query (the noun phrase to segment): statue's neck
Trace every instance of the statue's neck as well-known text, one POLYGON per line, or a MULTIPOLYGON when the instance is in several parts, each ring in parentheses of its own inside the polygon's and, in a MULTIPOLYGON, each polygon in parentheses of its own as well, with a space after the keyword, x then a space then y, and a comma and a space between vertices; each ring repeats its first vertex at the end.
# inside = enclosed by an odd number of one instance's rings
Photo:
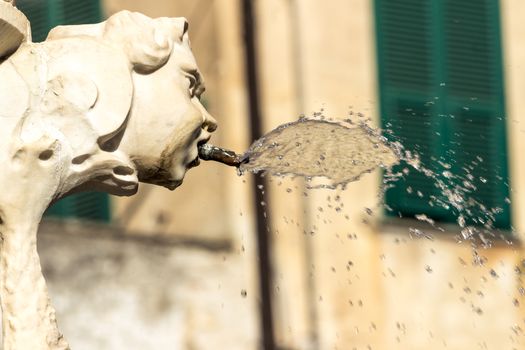
POLYGON ((45 281, 41 271, 41 267, 36 245, 38 222, 19 225, 14 228, 0 226, 2 242, 0 253, 0 297, 2 309, 3 333, 3 350, 26 349, 69 349, 68 345, 58 330, 55 314, 55 310, 51 306, 45 281))

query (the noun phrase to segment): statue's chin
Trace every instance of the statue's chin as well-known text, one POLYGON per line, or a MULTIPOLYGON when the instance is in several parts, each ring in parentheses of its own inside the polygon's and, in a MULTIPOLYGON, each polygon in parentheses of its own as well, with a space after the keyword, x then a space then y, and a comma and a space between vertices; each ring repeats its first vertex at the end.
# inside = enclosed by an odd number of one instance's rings
POLYGON ((170 190, 173 190, 180 186, 183 182, 183 179, 173 179, 158 177, 151 177, 149 178, 140 180, 141 182, 155 185, 164 187, 170 190))
POLYGON ((183 180, 169 180, 171 181, 167 181, 160 184, 159 185, 164 187, 170 190, 174 190, 182 184, 183 180))
POLYGON ((187 149, 183 151, 179 149, 171 155, 167 155, 168 153, 164 152, 160 161, 150 163, 135 161, 135 165, 138 170, 138 178, 140 182, 147 183, 167 188, 173 190, 181 185, 188 170, 201 164, 198 155, 197 144, 198 140, 195 140, 187 149))

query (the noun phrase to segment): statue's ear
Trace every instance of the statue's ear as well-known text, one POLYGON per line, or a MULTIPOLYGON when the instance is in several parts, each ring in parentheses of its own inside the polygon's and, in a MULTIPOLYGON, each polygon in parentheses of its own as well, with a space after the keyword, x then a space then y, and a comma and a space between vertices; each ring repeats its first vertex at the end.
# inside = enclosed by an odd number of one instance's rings
POLYGON ((166 63, 171 53, 173 46, 173 39, 166 30, 162 27, 162 23, 140 13, 127 11, 121 11, 108 18, 105 24, 104 33, 104 38, 115 46, 119 46, 126 55, 134 70, 142 74, 148 74, 153 72, 166 63))
MULTIPOLYGON (((110 108, 101 108, 97 105, 101 100, 99 97, 99 90, 96 84, 89 76, 75 72, 68 72, 67 74, 59 75, 49 80, 42 98, 41 111, 48 115, 60 115, 68 117, 72 117, 77 116, 82 118, 88 123, 98 138, 97 142, 100 148, 106 151, 113 151, 117 149, 124 131, 125 121, 126 115, 115 115, 116 112, 110 108)), ((114 106, 122 101, 115 101, 114 106)))
POLYGON ((0 1, 0 62, 16 51, 21 44, 26 41, 31 41, 31 33, 29 21, 22 12, 17 9, 11 4, 5 1, 0 1))

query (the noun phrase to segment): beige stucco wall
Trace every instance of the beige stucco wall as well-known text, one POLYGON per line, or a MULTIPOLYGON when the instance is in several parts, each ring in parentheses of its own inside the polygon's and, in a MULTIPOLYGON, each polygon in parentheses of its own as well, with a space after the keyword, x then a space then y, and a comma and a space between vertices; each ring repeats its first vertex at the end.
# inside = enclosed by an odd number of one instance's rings
POLYGON ((525 149, 525 117, 523 113, 524 108, 525 74, 525 27, 521 15, 525 9, 525 4, 518 0, 502 0, 501 4, 503 44, 504 50, 504 62, 506 90, 506 99, 508 140, 510 157, 510 168, 512 193, 513 224, 521 238, 525 238, 525 160, 523 156, 525 149))
MULTIPOLYGON (((499 244, 494 248, 477 252, 486 259, 483 267, 473 264, 473 249, 468 243, 458 244, 453 238, 455 228, 447 235, 432 231, 430 227, 408 221, 386 222, 377 206, 379 173, 371 173, 344 191, 313 190, 304 196, 301 180, 275 180, 267 187, 274 282, 272 290, 276 338, 280 346, 292 349, 514 349, 525 348, 522 332, 525 300, 519 295, 520 277, 515 270, 523 258, 522 247, 499 244), (407 229, 417 226, 432 235, 435 240, 411 239, 407 229), (336 212, 334 202, 337 195, 344 206, 341 212, 336 212)), ((377 122, 378 112, 372 5, 371 1, 264 0, 256 2, 261 100, 265 131, 280 124, 321 110, 329 117, 345 118, 350 110, 363 113, 377 122)), ((232 242, 235 252, 243 252, 243 260, 225 258, 232 264, 243 264, 242 272, 253 304, 252 313, 257 314, 256 263, 250 177, 239 178, 233 170, 211 163, 190 171, 183 186, 175 192, 144 186, 136 198, 114 200, 115 219, 129 231, 141 234, 162 234, 211 242, 218 240, 232 242)), ((190 22, 190 35, 197 60, 207 81, 209 109, 219 121, 220 129, 213 141, 239 151, 246 149, 248 124, 243 68, 243 52, 238 0, 192 1, 158 1, 151 3, 140 1, 105 0, 107 13, 123 8, 141 11, 152 16, 186 16, 190 22)), ((521 18, 525 8, 520 0, 502 0, 506 89, 512 192, 513 223, 519 233, 525 232, 523 195, 525 168, 520 156, 525 148, 521 93, 525 88, 525 26, 521 18)), ((232 332, 224 336, 235 337, 236 326, 232 325, 232 332)))
MULTIPOLYGON (((502 244, 495 248, 476 251, 487 260, 484 266, 473 265, 474 251, 468 243, 458 244, 453 236, 459 232, 452 226, 446 235, 414 222, 399 220, 393 225, 385 221, 377 204, 379 176, 374 172, 343 191, 314 190, 303 198, 300 180, 271 187, 272 199, 270 203, 275 274, 274 297, 277 338, 280 344, 291 348, 348 349, 429 349, 522 348, 523 336, 512 329, 524 319, 518 291, 521 281, 515 270, 522 257, 521 247, 502 244), (418 227, 433 236, 433 240, 410 240, 409 227, 418 227), (342 212, 336 212, 334 198, 339 195, 344 206, 342 212), (369 216, 364 208, 371 208, 375 214, 369 216), (490 273, 491 269, 497 272, 497 278, 490 273), (295 189, 290 195, 285 188, 295 189)), ((265 125, 269 129, 283 122, 295 119, 301 113, 309 115, 322 109, 328 117, 345 118, 350 110, 363 113, 377 122, 378 111, 372 1, 279 1, 257 2, 260 46, 260 69, 265 125)), ((505 48, 510 130, 514 135, 510 141, 513 189, 519 190, 521 161, 517 159, 522 142, 521 131, 514 126, 521 110, 520 87, 525 77, 517 68, 524 59, 520 35, 523 31, 521 3, 509 1, 503 3, 503 20, 507 44, 505 48)), ((514 225, 522 232, 520 193, 513 192, 514 225)))
POLYGON ((239 251, 233 252, 216 247, 196 244, 186 245, 144 237, 125 235, 120 231, 106 227, 72 223, 60 224, 49 222, 41 226, 39 233, 39 248, 43 269, 56 310, 60 329, 74 350, 129 350, 172 349, 176 350, 207 349, 256 350, 259 342, 257 315, 253 307, 256 294, 247 282, 245 267, 251 259, 239 251))

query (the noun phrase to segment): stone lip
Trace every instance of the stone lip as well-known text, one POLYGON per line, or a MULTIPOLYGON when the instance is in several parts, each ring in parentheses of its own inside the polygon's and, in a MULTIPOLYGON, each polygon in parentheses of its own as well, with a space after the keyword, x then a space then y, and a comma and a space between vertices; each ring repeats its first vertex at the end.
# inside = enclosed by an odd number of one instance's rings
POLYGON ((11 3, 6 1, 0 1, 0 60, 4 59, 15 51, 24 41, 31 41, 31 37, 30 24, 26 16, 11 3))

